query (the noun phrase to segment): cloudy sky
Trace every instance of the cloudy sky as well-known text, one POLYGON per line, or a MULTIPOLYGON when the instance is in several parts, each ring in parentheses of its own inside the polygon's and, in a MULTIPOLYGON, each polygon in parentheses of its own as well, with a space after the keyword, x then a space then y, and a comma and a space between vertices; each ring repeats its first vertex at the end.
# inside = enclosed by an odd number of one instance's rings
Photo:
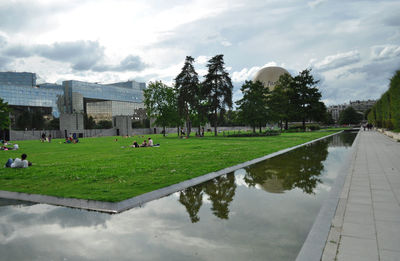
POLYGON ((400 1, 396 0, 246 0, 221 0, 217 1, 205 0, 149 0, 145 1, 123 0, 1 0, 0 5, 0 71, 24 71, 35 72, 46 82, 60 82, 69 79, 106 83, 131 79, 148 82, 159 79, 170 85, 182 67, 185 56, 190 55, 196 59, 196 69, 201 76, 205 76, 207 59, 217 54, 224 54, 226 67, 229 71, 235 86, 234 100, 240 98, 240 84, 251 78, 257 70, 268 65, 284 66, 293 76, 305 68, 312 68, 313 74, 320 82, 319 86, 327 105, 347 102, 351 100, 377 98, 388 88, 389 80, 395 71, 400 69, 400 1))

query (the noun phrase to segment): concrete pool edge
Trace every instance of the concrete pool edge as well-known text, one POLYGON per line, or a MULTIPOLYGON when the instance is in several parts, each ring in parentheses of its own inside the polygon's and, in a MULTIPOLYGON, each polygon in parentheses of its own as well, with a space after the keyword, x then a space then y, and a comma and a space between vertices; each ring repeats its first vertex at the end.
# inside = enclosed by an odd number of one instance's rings
POLYGON ((301 250, 297 256, 296 261, 320 261, 322 257, 324 249, 326 245, 331 226, 339 201, 343 189, 354 159, 356 155, 356 146, 358 145, 359 133, 358 133, 351 147, 351 150, 346 157, 342 166, 339 171, 338 176, 330 192, 328 197, 321 207, 321 208, 305 241, 302 246, 301 250))
POLYGON ((214 172, 209 173, 198 177, 175 184, 131 198, 118 202, 109 202, 83 199, 67 198, 63 198, 52 196, 14 192, 0 190, 0 198, 27 201, 60 206, 90 210, 114 214, 122 212, 132 208, 139 207, 148 202, 171 194, 207 181, 222 175, 230 173, 234 171, 285 153, 306 145, 325 139, 343 132, 344 131, 340 131, 302 144, 291 147, 248 161, 214 172))

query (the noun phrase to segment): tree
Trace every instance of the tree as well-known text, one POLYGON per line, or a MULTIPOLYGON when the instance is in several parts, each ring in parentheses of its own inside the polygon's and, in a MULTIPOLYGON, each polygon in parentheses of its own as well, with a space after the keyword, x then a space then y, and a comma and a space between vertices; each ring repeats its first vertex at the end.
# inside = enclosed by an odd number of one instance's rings
POLYGON ((268 115, 268 101, 269 89, 265 87, 259 80, 254 83, 251 81, 247 81, 242 85, 241 90, 243 94, 243 98, 236 102, 238 106, 239 112, 240 117, 244 123, 250 124, 253 129, 254 134, 256 126, 259 126, 261 133, 261 126, 265 125, 267 121, 268 115))
POLYGON ((176 125, 179 121, 179 117, 177 109, 177 99, 174 89, 167 86, 160 81, 150 82, 148 88, 144 92, 144 103, 147 109, 147 113, 149 118, 155 118, 155 124, 163 127, 163 133, 165 137, 165 126, 171 126, 176 125))
POLYGON ((190 56, 186 56, 185 62, 181 72, 175 79, 175 87, 177 94, 177 101, 178 109, 180 116, 185 119, 187 132, 187 137, 189 137, 191 129, 191 123, 190 116, 192 113, 198 106, 197 106, 199 98, 199 84, 198 75, 194 68, 193 63, 195 59, 190 56))
POLYGON ((212 116, 211 118, 214 126, 214 133, 217 137, 218 112, 225 107, 232 108, 232 94, 233 86, 229 74, 225 70, 224 66, 223 55, 221 54, 213 57, 209 60, 207 65, 208 69, 208 72, 202 85, 202 93, 205 98, 208 110, 212 116))
POLYGON ((318 120, 323 118, 323 114, 326 110, 326 108, 320 100, 322 96, 318 89, 316 85, 319 81, 314 80, 313 76, 311 74, 311 69, 305 69, 293 78, 292 87, 293 91, 291 92, 292 96, 290 98, 291 102, 296 108, 296 118, 302 121, 303 129, 305 129, 305 120, 318 120))
POLYGON ((9 112, 10 114, 10 109, 7 102, 4 102, 3 99, 0 98, 0 130, 9 129, 10 123, 9 112))
POLYGON ((348 107, 340 113, 339 118, 339 123, 342 124, 359 124, 361 121, 363 117, 363 115, 355 111, 356 110, 352 107, 348 107))
POLYGON ((293 78, 288 74, 284 74, 280 76, 280 77, 275 87, 271 92, 268 103, 270 110, 270 116, 273 120, 278 121, 282 130, 283 126, 283 122, 285 125, 285 129, 288 129, 288 123, 290 119, 294 118, 294 114, 296 113, 296 109, 293 102, 290 100, 294 97, 293 90, 293 78))

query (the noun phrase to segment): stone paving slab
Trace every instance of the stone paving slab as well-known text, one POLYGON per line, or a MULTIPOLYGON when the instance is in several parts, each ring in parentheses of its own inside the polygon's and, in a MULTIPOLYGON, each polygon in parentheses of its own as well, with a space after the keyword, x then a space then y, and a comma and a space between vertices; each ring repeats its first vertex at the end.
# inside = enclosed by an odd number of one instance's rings
POLYGON ((372 131, 360 131, 354 156, 347 173, 346 183, 349 183, 348 187, 344 186, 340 198, 339 204, 331 224, 330 233, 320 260, 327 261, 353 261, 357 260, 386 261, 400 260, 400 143, 380 133, 372 131))

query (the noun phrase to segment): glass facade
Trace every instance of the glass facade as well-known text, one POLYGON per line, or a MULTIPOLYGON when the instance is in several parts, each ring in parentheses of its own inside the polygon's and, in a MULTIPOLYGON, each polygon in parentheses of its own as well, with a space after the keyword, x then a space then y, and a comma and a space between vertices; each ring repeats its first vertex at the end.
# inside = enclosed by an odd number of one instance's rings
POLYGON ((0 86, 7 86, 5 85, 14 86, 32 86, 30 87, 36 86, 36 75, 35 73, 25 72, 18 72, 20 73, 12 72, 0 72, 0 86))
POLYGON ((44 89, 36 87, 27 86, 7 85, 0 85, 0 97, 6 102, 10 105, 19 106, 45 107, 51 107, 53 116, 58 117, 60 112, 58 105, 58 102, 61 97, 61 100, 64 93, 62 89, 44 89))
POLYGON ((36 75, 32 73, 0 72, 0 97, 10 105, 19 106, 27 106, 48 107, 52 109, 53 116, 58 117, 60 113, 81 113, 86 112, 95 118, 97 116, 108 119, 113 116, 120 115, 133 115, 135 109, 144 107, 143 102, 143 91, 145 87, 145 83, 140 83, 135 81, 131 81, 104 85, 92 83, 71 80, 69 81, 64 81, 62 85, 53 84, 47 83, 36 85, 36 75))

